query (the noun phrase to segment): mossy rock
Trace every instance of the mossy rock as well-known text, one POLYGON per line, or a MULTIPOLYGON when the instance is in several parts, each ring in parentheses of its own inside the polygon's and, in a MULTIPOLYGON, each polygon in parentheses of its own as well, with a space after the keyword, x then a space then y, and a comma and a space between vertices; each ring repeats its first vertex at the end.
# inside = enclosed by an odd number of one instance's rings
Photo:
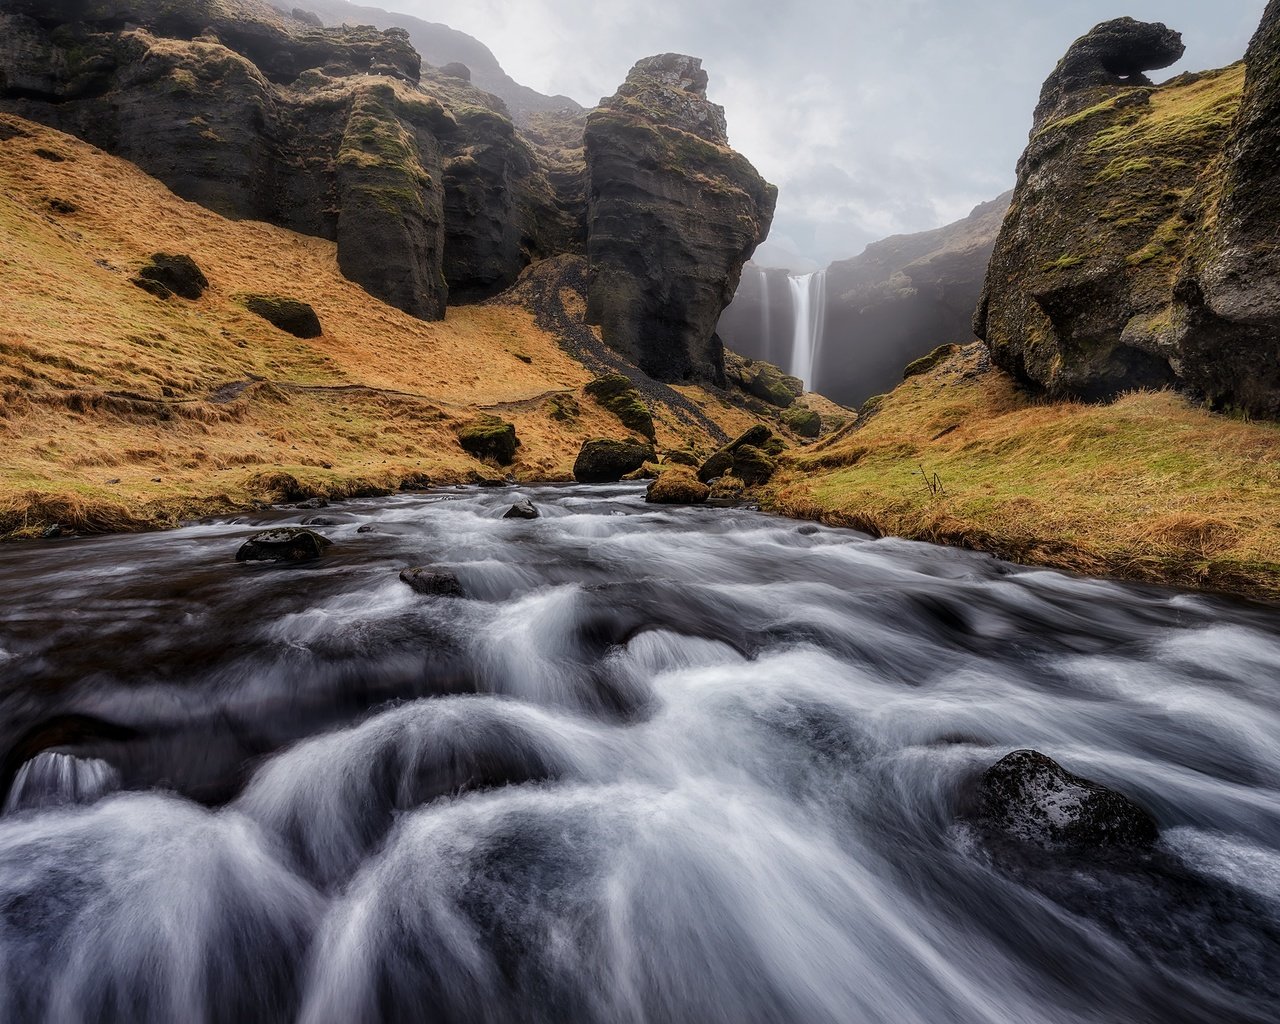
POLYGON ((246 309, 285 332, 302 339, 309 339, 321 336, 323 331, 320 321, 313 307, 302 301, 278 296, 246 295, 241 298, 246 309))
POLYGON ((733 475, 740 479, 748 486, 757 486, 768 482, 777 470, 777 463, 763 450, 751 445, 743 445, 733 452, 733 475))
POLYGON ((583 444, 573 469, 575 480, 584 483, 615 483, 620 481, 628 474, 641 469, 646 463, 657 459, 654 447, 637 439, 622 441, 607 439, 592 439, 583 444))
POLYGON ((596 402, 616 416, 625 427, 652 441, 657 437, 651 412, 631 380, 622 374, 609 374, 590 382, 584 389, 587 395, 593 398, 596 402))
POLYGON ((745 483, 733 476, 727 474, 716 479, 710 486, 708 500, 718 502, 736 502, 741 500, 745 491, 745 483))
POLYGON ((568 422, 576 420, 581 415, 581 408, 576 398, 568 394, 555 395, 548 399, 545 405, 548 416, 552 419, 559 422, 568 422))
POLYGON ((822 422, 821 417, 817 412, 794 404, 780 415, 784 425, 801 437, 810 438, 816 438, 821 434, 822 422))
POLYGON ((725 372, 728 379, 749 394, 775 407, 785 409, 793 405, 804 393, 804 385, 800 379, 786 374, 777 366, 761 360, 754 360, 727 353, 725 363, 725 372))
POLYGON ((681 466, 691 467, 695 470, 701 466, 703 460, 694 452, 688 449, 680 449, 664 453, 663 458, 664 463, 681 466))
POLYGON ((959 346, 952 344, 948 344, 936 348, 928 354, 910 363, 904 370, 904 380, 927 373, 948 359, 959 351, 959 346))
POLYGON ((698 480, 695 473, 689 468, 684 466, 663 471, 646 492, 646 502, 658 504, 700 504, 706 501, 710 494, 710 488, 698 480))
POLYGON ((702 482, 706 483, 731 471, 734 464, 734 454, 740 447, 749 446, 758 448, 768 443, 773 436, 772 430, 763 425, 757 425, 750 428, 734 441, 720 449, 704 462, 698 472, 698 477, 702 482))
POLYGON ((870 397, 864 401, 858 410, 859 417, 864 418, 869 416, 876 412, 884 401, 888 398, 888 394, 878 394, 870 397))
POLYGON ((192 301, 199 300, 210 283, 192 257, 180 254, 155 253, 132 280, 136 286, 161 299, 167 300, 175 295, 192 301))
POLYGON ((458 433, 459 443, 465 451, 480 460, 492 460, 500 465, 508 465, 515 461, 516 451, 520 444, 514 425, 495 417, 484 417, 465 426, 458 433))

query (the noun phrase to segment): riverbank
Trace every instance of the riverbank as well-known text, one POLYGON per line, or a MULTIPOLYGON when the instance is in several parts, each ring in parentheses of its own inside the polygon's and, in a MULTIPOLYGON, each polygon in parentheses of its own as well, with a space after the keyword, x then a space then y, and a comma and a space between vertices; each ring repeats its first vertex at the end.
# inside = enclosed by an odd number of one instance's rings
MULTIPOLYGON (((339 272, 335 243, 258 222, 232 221, 179 198, 134 166, 60 132, 0 114, 0 308, 0 535, 38 536, 51 526, 94 533, 169 527, 188 520, 290 499, 280 474, 298 480, 297 496, 339 498, 512 474, 522 481, 568 479, 584 439, 628 435, 618 418, 583 393, 586 383, 621 364, 576 356, 563 344, 566 329, 591 337, 580 295, 567 286, 555 292, 563 314, 554 331, 539 319, 546 311, 514 300, 451 308, 443 321, 425 322, 378 301, 339 272), (520 444, 509 463, 495 468, 462 448, 459 435, 472 423, 492 416, 514 425, 520 444), (187 296, 159 296, 136 283, 156 252, 191 258, 206 282, 187 296), (320 326, 318 337, 298 337, 253 311, 251 300, 265 296, 308 304, 320 326)), ((708 388, 650 386, 658 445, 709 451, 759 420, 743 406, 708 388)))
POLYGON ((888 536, 966 547, 1016 562, 1103 576, 1280 601, 1280 425, 1248 422, 1209 412, 1170 392, 1132 394, 1108 406, 1041 401, 1024 394, 1009 377, 990 367, 983 346, 975 345, 955 352, 871 405, 856 424, 793 458, 762 498, 769 511, 888 536))

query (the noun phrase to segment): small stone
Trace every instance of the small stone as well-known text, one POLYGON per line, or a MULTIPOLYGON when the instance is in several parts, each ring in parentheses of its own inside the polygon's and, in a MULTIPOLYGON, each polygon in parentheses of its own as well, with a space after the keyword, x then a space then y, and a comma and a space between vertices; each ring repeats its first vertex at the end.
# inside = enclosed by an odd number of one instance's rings
POLYGON ((357 533, 362 534, 368 534, 376 532, 376 526, 369 524, 371 525, 364 525, 358 528, 357 533))
POLYGON ((519 501, 512 505, 510 509, 504 514, 503 519, 516 519, 533 520, 540 517, 540 512, 534 505, 531 500, 526 498, 519 501))

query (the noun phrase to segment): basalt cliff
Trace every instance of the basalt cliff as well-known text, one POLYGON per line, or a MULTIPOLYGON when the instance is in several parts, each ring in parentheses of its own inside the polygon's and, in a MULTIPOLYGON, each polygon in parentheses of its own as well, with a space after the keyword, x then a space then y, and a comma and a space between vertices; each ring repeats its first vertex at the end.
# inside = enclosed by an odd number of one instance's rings
POLYGON ((1104 399, 1137 389, 1175 386, 1219 409, 1270 418, 1280 417, 1280 241, 1276 233, 1280 201, 1280 2, 1272 0, 1243 63, 1218 71, 1183 75, 1157 87, 1144 75, 1178 61, 1185 51, 1179 35, 1165 26, 1120 19, 1099 26, 1074 43, 1044 86, 1011 207, 993 255, 974 328, 999 366, 1052 396, 1104 399))
POLYGON ((285 14, 257 0, 5 0, 0 5, 0 109, 48 124, 132 162, 185 198, 232 219, 257 220, 335 242, 341 273, 376 297, 420 319, 439 319, 449 305, 486 299, 512 286, 529 265, 557 256, 589 261, 588 312, 607 344, 656 379, 724 381, 715 321, 733 293, 742 265, 769 229, 775 192, 727 142, 723 113, 705 98, 706 76, 696 59, 669 54, 640 62, 616 95, 587 117, 572 109, 546 114, 526 132, 516 128, 505 102, 474 84, 468 67, 425 65, 403 28, 325 27, 305 10, 285 14))

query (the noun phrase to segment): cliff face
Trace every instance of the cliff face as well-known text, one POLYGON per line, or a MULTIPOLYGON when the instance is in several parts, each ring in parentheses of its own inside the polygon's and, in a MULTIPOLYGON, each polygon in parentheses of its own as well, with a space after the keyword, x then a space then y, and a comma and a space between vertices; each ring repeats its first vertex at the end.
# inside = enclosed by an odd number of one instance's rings
POLYGON ((261 0, 5 0, 0 5, 0 109, 59 128, 136 164, 181 195, 227 217, 262 221, 335 241, 341 272, 379 298, 423 320, 443 317, 447 303, 482 300, 511 287, 531 261, 560 254, 591 255, 595 278, 589 305, 607 343, 661 380, 722 379, 721 347, 713 331, 744 261, 767 230, 776 194, 728 144, 722 111, 705 100, 706 76, 693 58, 667 56, 642 62, 622 90, 589 118, 572 108, 529 115, 527 133, 516 128, 503 101, 477 87, 467 66, 425 67, 404 28, 326 27, 308 10, 283 14, 261 0))
MULTIPOLYGON (((987 266, 1012 193, 980 205, 965 219, 936 230, 893 237, 870 245, 859 256, 832 264, 826 271, 824 337, 816 357, 813 388, 843 405, 856 405, 899 384, 904 366, 942 344, 972 342, 972 315, 982 291, 987 266)), ((787 367, 795 331, 792 291, 784 270, 751 266, 717 330, 731 350, 787 367)))
POLYGON ((729 147, 723 110, 706 99, 707 76, 695 58, 668 54, 639 62, 617 93, 586 118, 585 151, 588 178, 587 253, 593 278, 588 299, 588 321, 601 326, 605 342, 657 378, 670 381, 699 377, 723 380, 723 351, 714 330, 720 314, 732 299, 743 265, 768 232, 778 194, 744 158, 729 147))
POLYGON ((440 68, 460 64, 467 68, 472 82, 478 87, 501 98, 514 119, 522 125, 535 114, 556 111, 580 112, 582 108, 577 102, 564 95, 547 96, 514 81, 503 69, 494 54, 480 41, 446 25, 430 22, 408 15, 339 0, 272 0, 274 6, 285 12, 299 8, 316 15, 319 23, 333 26, 352 25, 372 25, 382 29, 401 28, 407 32, 412 45, 426 63, 440 68))
POLYGON ((1141 72, 1167 66, 1183 54, 1179 36, 1161 25, 1145 25, 1128 19, 1107 23, 1076 42, 1045 86, 1010 211, 993 255, 975 326, 997 364, 1052 395, 1105 399, 1136 388, 1176 385, 1188 388, 1214 405, 1269 417, 1280 416, 1280 288, 1276 281, 1280 114, 1280 2, 1271 2, 1244 64, 1151 86, 1141 72))
POLYGON ((10 0, 0 20, 4 41, 0 107, 71 132, 135 163, 185 197, 229 217, 263 220, 336 241, 342 272, 389 304, 428 320, 442 315, 452 286, 465 296, 490 293, 512 284, 530 258, 556 249, 569 232, 532 148, 516 134, 499 101, 457 78, 423 67, 403 30, 325 29, 281 16, 256 0, 205 0, 176 5, 157 0, 10 0))

